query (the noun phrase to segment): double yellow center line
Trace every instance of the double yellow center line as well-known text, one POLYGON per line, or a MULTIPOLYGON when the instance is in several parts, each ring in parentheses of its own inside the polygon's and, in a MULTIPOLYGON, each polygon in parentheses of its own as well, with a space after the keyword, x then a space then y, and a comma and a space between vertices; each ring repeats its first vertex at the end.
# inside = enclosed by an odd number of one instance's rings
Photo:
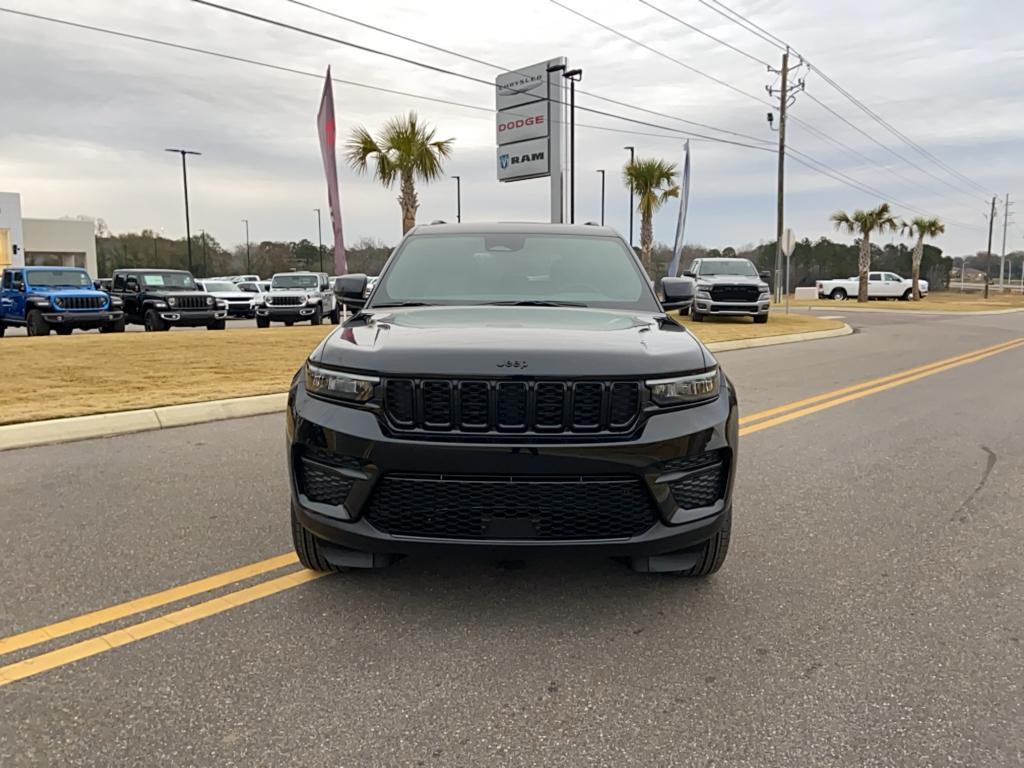
MULTIPOLYGON (((251 586, 239 588, 208 600, 0 667, 0 687, 217 614, 314 580, 324 575, 299 568, 251 586)), ((215 590, 231 586, 297 564, 296 555, 288 553, 35 629, 0 638, 0 656, 12 653, 147 612, 215 590)), ((986 358, 1024 345, 1024 337, 845 387, 741 417, 739 435, 744 436, 986 358)))

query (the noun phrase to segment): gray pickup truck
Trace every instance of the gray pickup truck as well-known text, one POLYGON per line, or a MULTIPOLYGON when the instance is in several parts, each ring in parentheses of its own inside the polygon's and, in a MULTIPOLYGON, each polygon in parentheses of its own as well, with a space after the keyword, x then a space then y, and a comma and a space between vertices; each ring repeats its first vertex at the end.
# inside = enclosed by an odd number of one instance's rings
POLYGON ((749 259, 735 258, 706 258, 694 260, 684 275, 696 279, 696 292, 690 312, 693 321, 701 321, 708 315, 737 316, 751 316, 756 323, 768 322, 770 300, 769 273, 763 272, 759 274, 754 264, 749 259))

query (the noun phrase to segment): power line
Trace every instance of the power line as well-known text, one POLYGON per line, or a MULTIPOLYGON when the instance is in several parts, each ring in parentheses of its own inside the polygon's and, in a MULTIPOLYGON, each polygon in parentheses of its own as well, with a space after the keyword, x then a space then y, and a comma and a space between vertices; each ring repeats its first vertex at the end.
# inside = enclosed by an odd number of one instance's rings
POLYGON ((647 0, 638 0, 639 2, 648 7, 686 27, 755 62, 767 67, 771 65, 766 61, 717 37, 705 31, 700 28, 685 21, 657 6, 647 0))
POLYGON ((732 22, 738 25, 772 45, 783 51, 790 45, 773 34, 717 0, 710 2, 706 0, 697 0, 703 5, 732 22))
MULTIPOLYGON (((518 70, 476 57, 420 39, 406 35, 381 27, 298 0, 284 0, 285 2, 401 40, 442 53, 503 72, 517 72, 518 70)), ((759 137, 722 128, 712 125, 682 118, 598 94, 577 87, 576 93, 608 103, 686 124, 757 142, 769 143, 759 137)))
MULTIPOLYGON (((823 80, 884 128, 905 144, 936 164, 952 176, 967 184, 988 197, 991 193, 983 186, 974 181, 901 132, 812 63, 807 61, 810 70, 818 74, 823 80)), ((765 39, 764 34, 775 39, 775 44, 784 47, 790 45, 758 25, 742 14, 730 8, 718 0, 711 0, 715 4, 737 18, 733 18, 712 6, 705 0, 697 0, 747 30, 765 39)), ((902 159, 909 164, 914 164, 897 154, 902 159)))
MULTIPOLYGON (((342 45, 358 50, 405 63, 431 71, 484 85, 491 89, 495 88, 492 81, 413 59, 348 41, 319 32, 248 12, 240 9, 222 5, 206 0, 192 0, 192 2, 273 26, 342 45)), ((757 149, 762 147, 712 136, 677 129, 589 107, 576 105, 577 110, 605 117, 708 141, 757 149)), ((565 101, 556 100, 557 103, 565 104, 565 101)))
MULTIPOLYGON (((768 106, 775 106, 771 103, 730 83, 671 56, 626 34, 566 5, 558 0, 548 0, 552 3, 577 16, 601 28, 684 68, 743 96, 768 106)), ((206 0, 193 0, 193 2, 206 2, 206 0)))
MULTIPOLYGON (((1 7, 0 11, 32 19, 170 48, 297 75, 322 79, 322 74, 274 64, 267 62, 112 29, 1 7)), ((693 140, 726 143, 746 148, 770 151, 770 148, 729 141, 715 137, 689 133, 673 128, 631 119, 596 110, 590 110, 601 116, 628 121, 669 133, 652 133, 577 122, 576 127, 660 138, 674 138, 685 136, 693 140)), ((493 108, 364 83, 340 78, 332 77, 333 81, 340 84, 482 112, 494 115, 493 108)))

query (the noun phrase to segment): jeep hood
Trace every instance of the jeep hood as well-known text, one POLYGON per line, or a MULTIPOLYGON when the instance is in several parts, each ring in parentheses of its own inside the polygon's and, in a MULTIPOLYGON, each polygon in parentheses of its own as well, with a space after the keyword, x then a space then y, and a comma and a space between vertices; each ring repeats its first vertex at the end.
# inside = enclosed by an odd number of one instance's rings
POLYGON ((312 360, 331 366, 380 374, 500 377, 509 375, 570 377, 587 376, 663 376, 705 371, 715 361, 699 341, 687 331, 651 314, 586 308, 508 307, 471 306, 369 310, 332 334, 310 355, 312 360))

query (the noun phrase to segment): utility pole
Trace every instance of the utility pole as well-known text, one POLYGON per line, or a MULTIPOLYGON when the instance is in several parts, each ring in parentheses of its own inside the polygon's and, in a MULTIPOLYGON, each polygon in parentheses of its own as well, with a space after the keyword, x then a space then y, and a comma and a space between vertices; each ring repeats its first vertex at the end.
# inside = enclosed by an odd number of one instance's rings
POLYGON ((319 271, 324 272, 323 262, 324 256, 322 236, 321 215, 321 208, 314 208, 317 215, 318 236, 319 248, 319 271))
POLYGON ((457 222, 461 224, 461 176, 457 175, 453 175, 451 178, 455 179, 457 184, 457 222))
POLYGON ((1004 288, 1004 278, 1006 250, 1007 228, 1009 217, 1009 209, 1011 205, 1008 192, 1005 197, 1004 212, 1004 223, 1002 245, 1000 265, 1000 282, 999 280, 1000 293, 1004 288))
POLYGON ((989 295, 989 271, 990 267, 993 230, 996 204, 996 196, 993 196, 991 203, 991 210, 989 218, 988 243, 986 251, 984 294, 984 298, 987 299, 989 295))
MULTIPOLYGON (((785 146, 788 100, 789 50, 788 45, 782 57, 781 78, 781 86, 779 92, 779 106, 777 192, 777 228, 775 274, 775 293, 777 302, 782 302, 782 237, 784 229, 784 190, 785 146)), ((766 89, 770 95, 774 95, 774 89, 770 86, 766 89)), ((769 125, 772 121, 772 114, 768 113, 769 125)))
POLYGON ((245 224, 246 240, 246 270, 247 274, 251 274, 251 255, 249 229, 249 219, 242 219, 241 221, 245 224))
POLYGON ((604 169, 599 169, 595 172, 601 174, 601 213, 600 222, 603 227, 605 223, 605 178, 606 174, 604 169))
MULTIPOLYGON (((633 225, 634 207, 634 188, 632 182, 630 184, 629 222, 629 244, 632 250, 634 246, 633 239, 633 233, 634 229, 633 225)), ((629 150, 630 154, 630 165, 632 166, 635 160, 635 146, 627 146, 623 148, 629 150)))
POLYGON ((207 241, 205 228, 202 232, 203 254, 203 265, 204 263, 203 276, 204 278, 209 277, 208 262, 207 241))
POLYGON ((201 155, 201 152, 183 149, 168 148, 164 151, 181 154, 183 179, 185 208, 186 230, 186 237, 188 261, 188 268, 191 273, 192 269, 192 246, 190 232, 188 189, 186 161, 186 155, 201 155))

